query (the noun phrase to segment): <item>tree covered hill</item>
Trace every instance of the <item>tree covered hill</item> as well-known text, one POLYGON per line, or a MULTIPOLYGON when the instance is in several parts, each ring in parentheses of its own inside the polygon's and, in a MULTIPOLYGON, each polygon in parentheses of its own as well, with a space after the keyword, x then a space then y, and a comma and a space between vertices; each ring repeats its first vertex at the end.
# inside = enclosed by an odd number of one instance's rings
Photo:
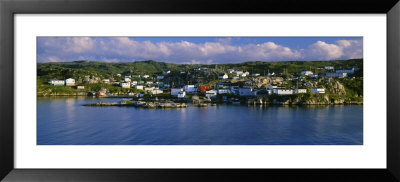
POLYGON ((326 72, 326 70, 322 69, 325 66, 333 66, 337 69, 346 69, 354 67, 360 68, 362 74, 363 63, 363 59, 353 59, 349 60, 323 61, 296 61, 274 62, 263 62, 261 61, 247 62, 236 64, 177 64, 153 61, 154 60, 133 62, 127 63, 111 63, 92 61, 57 62, 47 63, 37 63, 37 76, 43 79, 50 79, 55 78, 59 79, 84 77, 86 75, 94 75, 103 78, 110 78, 117 74, 127 75, 140 74, 149 74, 151 75, 160 74, 164 71, 189 71, 195 68, 208 68, 217 73, 224 73, 228 69, 234 69, 243 71, 247 71, 251 73, 259 73, 263 75, 269 72, 273 72, 283 74, 289 74, 294 76, 299 75, 300 71, 309 70, 317 74, 326 72))

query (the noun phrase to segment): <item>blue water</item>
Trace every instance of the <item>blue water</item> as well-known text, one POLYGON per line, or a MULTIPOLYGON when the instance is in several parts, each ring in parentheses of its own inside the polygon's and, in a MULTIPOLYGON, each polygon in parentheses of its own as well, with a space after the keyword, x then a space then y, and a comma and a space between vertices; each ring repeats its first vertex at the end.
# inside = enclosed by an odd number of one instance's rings
POLYGON ((100 99, 88 97, 38 97, 37 108, 37 145, 44 145, 363 145, 363 106, 273 106, 265 107, 241 105, 225 105, 211 106, 206 108, 192 107, 177 109, 149 109, 129 107, 86 107, 81 105, 88 103, 93 103, 101 101, 108 102, 119 101, 119 99, 100 99))

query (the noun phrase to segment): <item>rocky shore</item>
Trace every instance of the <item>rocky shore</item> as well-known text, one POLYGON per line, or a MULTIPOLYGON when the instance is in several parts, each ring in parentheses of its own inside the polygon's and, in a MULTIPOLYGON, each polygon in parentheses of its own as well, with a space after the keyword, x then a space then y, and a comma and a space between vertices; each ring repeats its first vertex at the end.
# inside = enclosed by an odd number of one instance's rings
POLYGON ((83 106, 101 106, 99 107, 106 106, 124 106, 131 107, 150 108, 186 108, 187 106, 187 104, 183 103, 165 102, 156 102, 138 101, 123 101, 119 102, 101 102, 90 104, 86 104, 83 106))

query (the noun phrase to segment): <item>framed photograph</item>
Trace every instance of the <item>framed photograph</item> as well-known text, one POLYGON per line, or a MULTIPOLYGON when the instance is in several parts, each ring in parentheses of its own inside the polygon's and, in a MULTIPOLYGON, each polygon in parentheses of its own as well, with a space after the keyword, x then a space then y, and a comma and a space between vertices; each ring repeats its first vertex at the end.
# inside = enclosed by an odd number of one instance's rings
POLYGON ((378 2, 370 1, 343 1, 323 3, 316 1, 295 2, 287 1, 212 2, 208 1, 199 2, 121 1, 34 1, 1 1, 1 49, 0 79, 2 87, 0 97, 1 168, 0 179, 7 181, 61 181, 65 180, 78 181, 186 181, 190 179, 201 181, 220 181, 215 177, 227 179, 233 178, 254 181, 269 179, 276 181, 298 180, 302 181, 341 180, 400 181, 398 93, 399 63, 399 5, 397 1, 378 2))

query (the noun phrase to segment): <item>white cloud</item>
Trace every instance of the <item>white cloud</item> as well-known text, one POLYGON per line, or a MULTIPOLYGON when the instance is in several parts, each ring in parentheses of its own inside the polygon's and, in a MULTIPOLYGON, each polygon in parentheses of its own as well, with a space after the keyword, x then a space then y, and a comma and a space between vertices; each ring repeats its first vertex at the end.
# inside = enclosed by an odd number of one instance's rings
POLYGON ((165 61, 177 63, 201 64, 222 63, 234 63, 248 61, 272 61, 295 60, 323 60, 355 58, 361 58, 363 45, 362 40, 340 40, 334 43, 327 43, 322 41, 318 41, 305 48, 299 49, 292 49, 288 47, 271 42, 266 42, 258 44, 231 45, 231 39, 218 39, 214 42, 194 43, 186 41, 172 42, 160 42, 154 43, 150 41, 138 41, 127 37, 95 38, 86 37, 60 38, 43 37, 38 39, 38 61, 42 62, 55 61, 71 61, 86 58, 91 60, 95 60, 111 62, 121 61, 144 60, 150 59, 160 61, 165 61))
POLYGON ((363 56, 363 44, 362 40, 339 40, 334 44, 330 44, 322 41, 318 41, 315 43, 309 46, 307 49, 303 50, 303 56, 310 59, 315 60, 330 60, 341 59, 362 58, 363 56))

